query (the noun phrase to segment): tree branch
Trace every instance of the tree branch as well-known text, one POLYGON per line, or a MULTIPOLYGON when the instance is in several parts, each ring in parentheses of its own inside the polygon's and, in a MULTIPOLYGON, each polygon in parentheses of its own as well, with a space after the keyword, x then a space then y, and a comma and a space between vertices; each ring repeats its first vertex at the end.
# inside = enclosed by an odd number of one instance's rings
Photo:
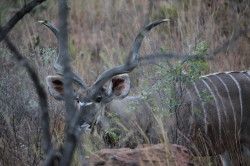
MULTIPOLYGON (((41 126, 43 133, 43 150, 47 155, 52 147, 50 131, 50 123, 48 109, 47 97, 46 92, 41 84, 38 76, 34 69, 30 64, 27 59, 23 56, 21 54, 14 45, 9 39, 8 36, 5 36, 5 42, 7 46, 13 54, 18 63, 25 67, 28 73, 28 74, 33 82, 35 88, 38 95, 40 105, 42 114, 41 117, 41 126)), ((1 26, 0 29, 1 31, 1 26)))
POLYGON ((230 39, 226 41, 220 46, 219 46, 205 55, 203 56, 191 54, 181 54, 168 52, 164 53, 155 53, 149 54, 143 57, 140 57, 139 60, 142 65, 151 64, 155 64, 155 60, 160 60, 167 59, 165 60, 174 59, 181 60, 181 62, 182 64, 188 61, 193 60, 197 60, 202 59, 209 60, 213 58, 218 54, 224 51, 225 51, 238 40, 242 36, 248 39, 247 33, 250 32, 250 29, 243 29, 245 30, 240 30, 233 35, 230 39))
POLYGON ((70 61, 68 47, 68 12, 69 14, 68 0, 58 0, 59 6, 59 57, 62 58, 62 62, 64 81, 64 89, 66 113, 66 123, 65 136, 66 138, 63 146, 62 153, 62 157, 60 161, 60 165, 62 166, 66 166, 70 165, 78 139, 79 135, 77 133, 77 123, 75 123, 73 119, 74 119, 76 112, 76 111, 73 99, 73 86, 72 88, 73 74, 70 65, 70 61))
POLYGON ((34 8, 45 1, 47 0, 34 0, 32 1, 26 5, 16 13, 15 14, 4 26, 3 25, 0 31, 0 43, 3 40, 10 31, 17 23, 19 21, 28 13, 34 8))
POLYGON ((228 47, 229 47, 236 42, 239 38, 243 36, 247 36, 247 33, 250 32, 250 29, 243 29, 245 30, 240 30, 234 33, 232 37, 228 40, 221 45, 223 46, 219 46, 213 50, 209 53, 208 54, 206 58, 212 58, 216 55, 228 49, 228 47))

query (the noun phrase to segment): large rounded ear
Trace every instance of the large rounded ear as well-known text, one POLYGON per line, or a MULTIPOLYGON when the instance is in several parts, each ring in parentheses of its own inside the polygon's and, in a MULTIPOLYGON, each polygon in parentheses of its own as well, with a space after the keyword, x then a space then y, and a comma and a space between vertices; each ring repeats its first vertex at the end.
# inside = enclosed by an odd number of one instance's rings
POLYGON ((48 76, 46 77, 46 81, 48 88, 48 90, 51 96, 52 96, 56 99, 58 100, 62 100, 64 96, 64 92, 63 79, 61 76, 48 76))
MULTIPOLYGON (((48 76, 46 77, 46 81, 48 88, 48 90, 51 96, 53 96, 55 99, 59 100, 63 100, 64 98, 64 88, 63 77, 57 75, 55 76, 48 76)), ((76 93, 81 87, 78 83, 74 82, 73 83, 74 95, 76 96, 77 94, 76 93)))
POLYGON ((129 74, 119 74, 121 75, 114 76, 110 81, 108 89, 108 94, 114 97, 114 98, 118 98, 120 99, 124 98, 128 95, 130 88, 130 79, 128 75, 129 74))

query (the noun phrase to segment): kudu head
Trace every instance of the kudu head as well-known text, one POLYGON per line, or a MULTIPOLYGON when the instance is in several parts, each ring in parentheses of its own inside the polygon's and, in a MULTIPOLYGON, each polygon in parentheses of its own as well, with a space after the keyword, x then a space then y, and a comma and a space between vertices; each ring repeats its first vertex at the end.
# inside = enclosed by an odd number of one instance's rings
MULTIPOLYGON (((131 72, 135 68, 138 66, 139 60, 139 50, 141 46, 143 40, 146 34, 154 27, 162 23, 167 21, 167 19, 164 19, 153 22, 141 29, 141 30, 136 37, 133 43, 127 59, 125 64, 107 70, 100 74, 96 80, 91 86, 87 86, 83 80, 76 74, 73 74, 73 81, 76 86, 74 98, 79 112, 85 109, 83 108, 89 107, 88 111, 84 111, 84 114, 82 114, 81 121, 80 123, 86 123, 91 126, 97 122, 103 114, 103 107, 108 103, 115 99, 120 99, 124 98, 128 95, 130 88, 130 79, 127 73, 131 72)), ((54 64, 54 68, 58 75, 52 76, 47 76, 46 80, 48 87, 49 92, 55 99, 60 100, 64 99, 64 84, 62 74, 62 58, 59 54, 54 64)), ((44 25, 48 27, 58 39, 59 35, 59 31, 53 25, 46 21, 39 21, 44 25)))

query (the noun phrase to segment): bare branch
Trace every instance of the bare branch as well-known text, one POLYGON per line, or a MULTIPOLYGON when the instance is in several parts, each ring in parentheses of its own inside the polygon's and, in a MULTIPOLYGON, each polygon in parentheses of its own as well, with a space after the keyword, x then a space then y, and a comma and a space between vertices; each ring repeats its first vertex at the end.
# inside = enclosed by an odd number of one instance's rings
POLYGON ((74 114, 74 110, 71 108, 74 108, 73 99, 72 77, 72 74, 70 64, 70 60, 68 46, 68 10, 69 12, 68 7, 67 0, 61 0, 57 1, 59 2, 59 55, 62 67, 64 79, 64 88, 66 111, 68 115, 66 116, 69 120, 74 114))
POLYGON ((181 60, 181 63, 184 63, 188 61, 193 60, 206 59, 206 57, 204 56, 189 54, 181 54, 169 52, 165 52, 167 53, 154 53, 148 54, 143 57, 141 57, 140 56, 139 61, 142 65, 151 64, 156 64, 156 61, 162 60, 166 60, 167 61, 171 59, 180 60, 181 60))
POLYGON ((39 102, 41 109, 42 113, 41 118, 41 126, 43 133, 43 148, 45 153, 47 154, 50 150, 52 147, 50 131, 50 127, 49 125, 50 123, 48 109, 47 96, 45 91, 41 83, 37 74, 34 69, 30 64, 27 59, 23 56, 21 54, 14 45, 8 38, 8 36, 5 36, 5 42, 8 48, 10 49, 18 63, 25 67, 31 79, 32 80, 37 93, 38 94, 39 102))
POLYGON ((234 44, 239 38, 243 36, 244 37, 248 39, 247 34, 249 31, 250 33, 250 29, 246 29, 244 30, 240 30, 233 35, 230 39, 225 42, 220 46, 211 51, 207 54, 203 56, 192 54, 181 54, 169 52, 163 53, 155 53, 149 54, 143 57, 140 57, 139 60, 143 65, 148 64, 155 64, 154 60, 165 60, 174 59, 181 60, 181 62, 182 64, 188 61, 193 60, 197 60, 202 59, 209 60, 213 58, 220 53, 227 50, 230 46, 234 44))
POLYGON ((3 40, 10 31, 16 24, 19 21, 28 13, 34 8, 45 1, 47 0, 34 0, 32 1, 26 5, 15 14, 4 26, 3 25, 0 31, 0 43, 3 40))
POLYGON ((165 60, 174 59, 180 59, 180 55, 176 53, 172 53, 171 52, 167 53, 154 53, 148 54, 142 57, 139 57, 139 61, 142 65, 147 64, 152 64, 150 63, 154 64, 156 60, 162 60, 163 58, 163 60, 167 59, 165 60))
POLYGON ((60 0, 58 1, 59 5, 59 56, 61 59, 63 71, 64 81, 64 92, 65 98, 64 98, 66 110, 66 124, 67 126, 65 130, 66 139, 63 146, 62 153, 62 157, 60 161, 60 165, 62 166, 66 166, 70 165, 75 148, 77 144, 78 135, 77 134, 76 130, 75 130, 77 125, 75 125, 73 120, 76 112, 75 110, 75 106, 73 102, 73 87, 72 89, 73 74, 71 70, 70 63, 69 53, 68 48, 68 15, 69 11, 68 2, 67 0, 60 0))
POLYGON ((245 30, 240 30, 234 33, 232 37, 227 41, 222 44, 222 46, 220 46, 215 49, 209 53, 208 54, 206 58, 212 58, 216 55, 226 50, 233 44, 241 37, 244 35, 245 36, 247 36, 247 33, 250 32, 250 29, 243 29, 245 30))

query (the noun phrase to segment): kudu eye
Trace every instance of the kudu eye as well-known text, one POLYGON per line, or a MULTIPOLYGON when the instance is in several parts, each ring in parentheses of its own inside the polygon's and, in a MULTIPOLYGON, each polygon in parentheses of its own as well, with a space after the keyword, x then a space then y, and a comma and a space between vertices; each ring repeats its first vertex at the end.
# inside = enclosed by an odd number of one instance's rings
POLYGON ((96 96, 98 97, 94 100, 99 103, 102 101, 102 96, 96 96))
POLYGON ((76 97, 76 102, 79 103, 80 101, 79 97, 76 97))

